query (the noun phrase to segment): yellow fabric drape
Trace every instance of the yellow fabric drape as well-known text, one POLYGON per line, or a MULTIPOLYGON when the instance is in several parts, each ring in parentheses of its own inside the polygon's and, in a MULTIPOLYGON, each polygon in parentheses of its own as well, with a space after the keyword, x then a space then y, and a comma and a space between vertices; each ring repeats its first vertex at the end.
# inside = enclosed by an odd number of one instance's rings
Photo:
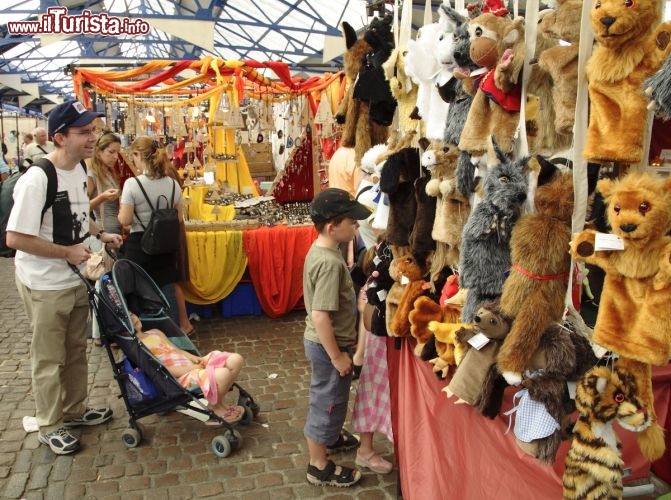
POLYGON ((217 231, 201 232, 186 232, 189 261, 189 271, 190 281, 182 284, 185 298, 189 303, 201 305, 215 303, 223 299, 231 293, 240 280, 247 265, 247 258, 244 252, 241 231, 217 231))
POLYGON ((222 182, 227 182, 231 189, 240 193, 250 193, 254 196, 258 196, 259 193, 252 179, 249 168, 241 148, 236 148, 235 133, 235 129, 231 128, 217 127, 214 130, 215 152, 218 154, 237 155, 237 161, 216 160, 216 167, 215 180, 222 182))
POLYGON ((212 213, 215 205, 204 204, 204 199, 210 187, 206 186, 186 186, 183 191, 183 200, 186 195, 191 199, 187 209, 187 215, 189 220, 218 221, 226 221, 233 220, 235 213, 235 209, 233 205, 218 205, 220 212, 219 214, 212 213))

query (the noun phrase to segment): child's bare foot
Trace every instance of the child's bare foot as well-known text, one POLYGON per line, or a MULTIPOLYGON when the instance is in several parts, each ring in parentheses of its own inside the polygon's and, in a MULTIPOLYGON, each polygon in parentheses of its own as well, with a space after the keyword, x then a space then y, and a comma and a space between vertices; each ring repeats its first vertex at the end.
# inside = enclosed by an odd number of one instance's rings
POLYGON ((232 405, 230 406, 213 409, 214 412, 227 423, 232 424, 239 422, 243 417, 245 413, 244 407, 236 405, 232 405))

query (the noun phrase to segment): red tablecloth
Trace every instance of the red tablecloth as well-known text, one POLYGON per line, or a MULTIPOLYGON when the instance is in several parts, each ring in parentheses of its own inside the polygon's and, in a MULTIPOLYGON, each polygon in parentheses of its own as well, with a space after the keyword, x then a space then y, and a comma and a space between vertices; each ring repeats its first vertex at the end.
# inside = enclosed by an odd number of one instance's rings
POLYGON ((306 254, 317 235, 313 225, 308 226, 288 227, 284 225, 269 227, 264 227, 251 231, 243 231, 243 242, 244 250, 248 260, 248 268, 255 291, 264 313, 271 318, 281 317, 297 306, 303 294, 302 284, 303 266, 306 254))
MULTIPOLYGON (((568 440, 561 446, 555 466, 546 466, 521 451, 515 442, 513 430, 505 434, 509 418, 501 415, 495 420, 486 419, 468 405, 455 405, 441 390, 447 383, 437 379, 429 364, 416 357, 412 352, 413 339, 400 340, 400 349, 395 348, 396 339, 389 339, 388 351, 392 408, 396 453, 399 464, 401 487, 404 500, 421 499, 463 500, 496 498, 521 500, 560 499, 562 495, 563 460, 569 446, 568 440)), ((671 365, 653 369, 653 382, 656 410, 661 424, 667 423, 667 455, 655 464, 669 473, 669 408, 671 400, 671 365)), ((641 456, 635 441, 635 436, 615 425, 622 442, 625 465, 633 471, 623 482, 649 477, 650 463, 641 456)), ((512 406, 511 398, 517 388, 508 388, 501 414, 512 406)))

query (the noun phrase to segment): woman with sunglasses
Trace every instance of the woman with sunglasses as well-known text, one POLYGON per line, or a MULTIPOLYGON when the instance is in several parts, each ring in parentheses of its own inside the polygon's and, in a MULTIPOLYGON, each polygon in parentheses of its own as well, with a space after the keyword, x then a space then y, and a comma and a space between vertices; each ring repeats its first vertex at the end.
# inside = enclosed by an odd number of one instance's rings
POLYGON ((111 132, 104 132, 98 139, 95 145, 94 152, 88 172, 87 189, 91 208, 96 214, 100 227, 107 233, 122 234, 122 227, 118 220, 120 188, 120 174, 117 167, 118 160, 121 149, 121 140, 117 135, 111 132))
MULTIPOLYGON (((90 202, 90 208, 95 214, 98 225, 104 232, 118 234, 122 234, 122 227, 118 220, 120 188, 120 177, 117 164, 121 148, 121 139, 115 134, 106 130, 98 139, 94 147, 94 152, 87 169, 87 192, 90 202)), ((92 336, 95 346, 103 346, 97 321, 92 321, 92 336)))

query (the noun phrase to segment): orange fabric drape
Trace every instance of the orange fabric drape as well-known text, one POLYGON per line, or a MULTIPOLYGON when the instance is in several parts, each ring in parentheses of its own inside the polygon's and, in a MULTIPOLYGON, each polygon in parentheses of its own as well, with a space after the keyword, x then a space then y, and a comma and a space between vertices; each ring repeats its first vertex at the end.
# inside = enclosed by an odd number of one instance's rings
MULTIPOLYGON (((398 458, 402 496, 407 500, 473 498, 514 498, 518 500, 562 499, 562 479, 564 458, 570 444, 566 440, 560 448, 554 466, 547 466, 521 451, 515 441, 513 428, 506 434, 508 419, 503 413, 512 407, 512 396, 519 388, 507 387, 501 412, 495 420, 488 420, 467 404, 454 404, 454 399, 448 399, 442 390, 448 382, 438 380, 429 364, 413 354, 414 339, 391 339, 387 343, 392 404, 392 417, 395 447, 398 458), (402 344, 397 348, 395 344, 397 340, 402 344)), ((640 454, 634 434, 615 425, 615 429, 622 443, 622 454, 626 467, 632 467, 632 474, 624 479, 624 483, 649 477, 650 463, 640 454)), ((671 392, 669 376, 671 365, 653 368, 653 386, 656 410, 661 424, 666 422, 671 392)))
POLYGON ((278 318, 288 313, 297 305, 303 294, 302 284, 303 266, 306 254, 317 235, 313 226, 289 227, 281 225, 272 227, 265 227, 250 231, 243 231, 243 242, 244 250, 248 260, 248 269, 258 299, 265 314, 272 318, 278 318))
MULTIPOLYGON (((305 79, 291 77, 288 65, 280 61, 226 60, 209 56, 199 60, 184 60, 180 61, 162 60, 152 61, 139 67, 120 71, 106 71, 81 68, 76 68, 72 76, 77 97, 88 106, 89 99, 83 83, 87 83, 95 92, 119 98, 129 96, 150 96, 170 93, 177 95, 194 93, 191 85, 202 82, 218 93, 222 90, 215 88, 222 85, 224 77, 234 77, 234 84, 239 88, 238 96, 241 101, 244 97, 245 89, 263 86, 265 94, 281 95, 285 100, 296 94, 303 94, 321 90, 342 77, 343 73, 326 73, 322 76, 305 79), (198 71, 199 75, 177 80, 173 78, 186 69, 198 71), (131 78, 137 78, 143 75, 152 75, 138 82, 119 84, 114 82, 131 78), (270 68, 279 79, 271 79, 261 74, 258 69, 270 68)), ((167 106, 174 105, 169 102, 162 102, 161 105, 167 106)), ((254 96, 255 90, 249 93, 254 96)))

